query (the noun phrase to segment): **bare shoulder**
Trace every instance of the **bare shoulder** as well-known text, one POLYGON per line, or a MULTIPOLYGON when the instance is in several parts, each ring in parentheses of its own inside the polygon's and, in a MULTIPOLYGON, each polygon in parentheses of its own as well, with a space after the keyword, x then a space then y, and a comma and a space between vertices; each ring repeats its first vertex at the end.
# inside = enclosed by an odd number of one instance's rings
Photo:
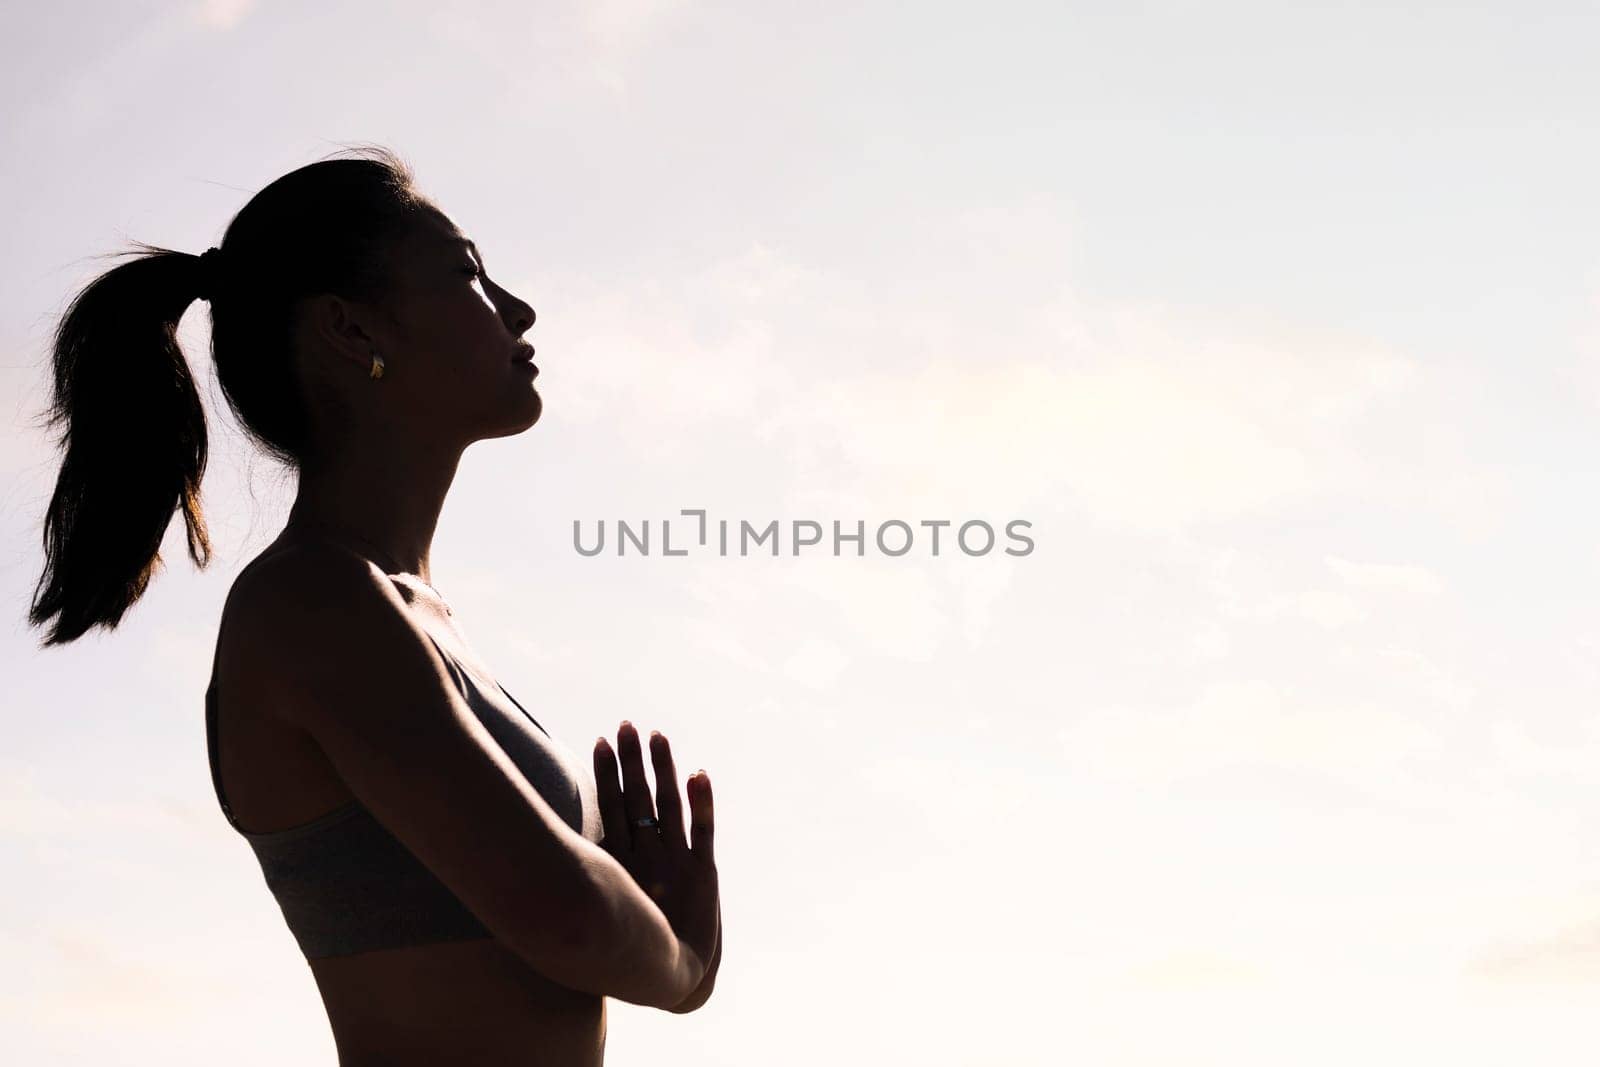
POLYGON ((369 582, 379 588, 386 581, 381 571, 370 561, 347 549, 325 542, 294 542, 271 545, 246 564, 230 592, 229 603, 244 598, 251 601, 251 607, 279 606, 295 594, 310 595, 316 602, 326 598, 318 592, 326 582, 338 586, 357 586, 369 582))
POLYGON ((346 549, 317 541, 271 547, 251 562, 235 582, 225 604, 229 646, 222 651, 266 707, 290 726, 309 727, 328 713, 346 714, 430 687, 448 688, 451 684, 442 661, 391 582, 376 564, 346 549))

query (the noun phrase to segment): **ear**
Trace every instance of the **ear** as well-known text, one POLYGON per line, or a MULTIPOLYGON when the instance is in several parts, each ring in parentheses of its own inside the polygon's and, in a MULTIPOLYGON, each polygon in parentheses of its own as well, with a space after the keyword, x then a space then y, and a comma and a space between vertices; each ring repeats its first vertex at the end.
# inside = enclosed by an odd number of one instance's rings
POLYGON ((350 360, 365 371, 371 364, 373 353, 384 354, 385 347, 376 309, 356 301, 324 292, 308 298, 303 308, 303 323, 309 337, 314 343, 340 358, 350 360))

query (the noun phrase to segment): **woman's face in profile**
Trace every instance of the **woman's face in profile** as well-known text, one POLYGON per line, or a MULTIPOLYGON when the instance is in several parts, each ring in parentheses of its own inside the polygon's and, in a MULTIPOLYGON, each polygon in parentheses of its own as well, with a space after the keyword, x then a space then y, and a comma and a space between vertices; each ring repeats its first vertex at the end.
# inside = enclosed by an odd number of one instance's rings
POLYGON ((480 254, 447 216, 432 208, 423 212, 413 230, 399 242, 393 263, 394 292, 388 304, 396 326, 383 354, 388 367, 377 388, 404 382, 404 393, 419 404, 421 416, 429 421, 446 420, 475 439, 512 435, 533 425, 543 406, 534 384, 535 372, 525 360, 532 348, 522 336, 537 318, 532 307, 488 278, 480 254))

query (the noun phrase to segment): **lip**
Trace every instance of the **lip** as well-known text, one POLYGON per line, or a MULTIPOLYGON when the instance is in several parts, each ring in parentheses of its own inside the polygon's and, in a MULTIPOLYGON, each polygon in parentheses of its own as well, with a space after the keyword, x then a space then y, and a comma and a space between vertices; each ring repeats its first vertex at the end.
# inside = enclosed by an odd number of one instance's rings
POLYGON ((529 345, 519 345, 515 350, 515 354, 512 358, 512 362, 531 362, 535 352, 534 346, 529 345))

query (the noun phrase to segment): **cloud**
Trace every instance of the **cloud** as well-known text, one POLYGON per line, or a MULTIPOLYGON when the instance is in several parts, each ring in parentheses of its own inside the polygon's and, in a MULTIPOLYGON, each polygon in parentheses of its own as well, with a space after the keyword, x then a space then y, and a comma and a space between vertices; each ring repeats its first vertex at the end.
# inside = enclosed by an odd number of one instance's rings
POLYGON ((1366 611, 1349 596, 1337 591, 1321 590, 1309 590, 1297 595, 1297 611, 1300 616, 1325 628, 1333 629, 1363 621, 1368 617, 1366 611))
POLYGON ((256 7, 256 0, 201 0, 193 9, 193 16, 196 23, 205 28, 216 30, 228 30, 242 22, 256 7))
POLYGON ((1213 990, 1221 988, 1260 988, 1269 983, 1271 972, 1257 962, 1214 951, 1191 950, 1177 952, 1131 967, 1122 975, 1123 981, 1138 987, 1163 990, 1213 990))
POLYGON ((603 85, 619 96, 628 91, 628 73, 637 55, 662 20, 676 10, 687 6, 683 0, 588 0, 579 6, 580 24, 590 42, 594 73, 603 85))
POLYGON ((1443 584, 1439 577, 1426 568, 1414 565, 1357 563, 1330 554, 1324 561, 1345 583, 1359 588, 1389 590, 1428 595, 1442 591, 1443 584))
POLYGON ((1315 775, 1361 787, 1380 785, 1412 755, 1436 750, 1439 740, 1427 726, 1405 711, 1363 699, 1326 699, 1294 690, 1281 683, 1259 677, 1205 682, 1190 701, 1176 705, 1104 705, 1077 713, 1055 731, 1070 773, 1155 785, 1199 777, 1230 768, 1280 768, 1315 775))
POLYGON ((430 31, 469 51, 473 62, 496 78, 503 91, 543 97, 571 80, 596 84, 616 98, 625 97, 630 89, 632 71, 664 23, 677 11, 688 6, 685 0, 569 0, 545 5, 494 3, 468 7, 440 5, 425 12, 430 31))
MULTIPOLYGON (((1494 522, 1503 479, 1472 464, 1462 439, 1436 426, 1442 406, 1458 404, 1456 383, 1370 338, 1129 301, 1091 298, 1064 281, 1032 303, 1001 293, 988 308, 960 289, 968 277, 945 278, 943 259, 926 268, 927 288, 916 290, 917 268, 883 286, 782 255, 768 244, 755 244, 674 279, 646 279, 625 290, 583 282, 546 297, 564 308, 564 322, 548 328, 545 340, 568 352, 565 415, 587 422, 612 422, 618 409, 638 413, 621 432, 647 463, 681 468, 708 454, 722 468, 759 458, 765 481, 834 500, 937 504, 958 500, 1057 506, 1139 533, 1164 533, 1318 507, 1393 504, 1473 521, 1494 522), (727 454, 737 438, 748 456, 727 454)), ((1329 564, 1348 585, 1436 590, 1438 581, 1419 566, 1356 563, 1331 556, 1329 564)), ((996 209, 949 238, 965 246, 1003 231, 1010 216, 996 209)))
POLYGON ((836 681, 850 662, 850 657, 835 643, 827 639, 814 637, 808 639, 788 657, 784 665, 784 673, 792 679, 811 688, 826 689, 836 681))
POLYGON ((13 763, 0 766, 0 838, 53 840, 99 835, 111 831, 163 839, 182 838, 200 827, 215 832, 200 799, 186 803, 167 799, 152 801, 105 800, 78 795, 53 793, 39 784, 31 767, 13 763))
POLYGON ((1507 982, 1600 984, 1600 920, 1592 920, 1522 944, 1494 948, 1475 958, 1467 969, 1471 975, 1507 982))

